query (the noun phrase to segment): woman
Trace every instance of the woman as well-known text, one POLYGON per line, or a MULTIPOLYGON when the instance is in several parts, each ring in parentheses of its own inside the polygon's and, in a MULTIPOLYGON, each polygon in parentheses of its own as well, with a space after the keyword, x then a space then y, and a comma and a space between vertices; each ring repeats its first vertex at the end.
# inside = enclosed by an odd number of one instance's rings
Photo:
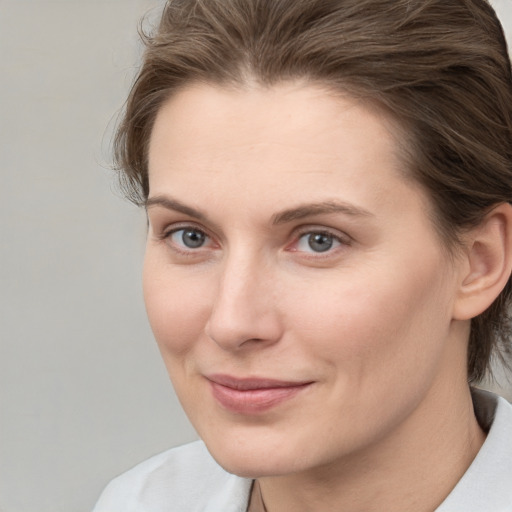
POLYGON ((150 322, 179 399, 202 441, 161 454, 113 481, 101 497, 96 512, 163 511, 302 511, 485 512, 512 510, 512 407, 503 399, 469 388, 486 374, 492 355, 507 353, 512 260, 512 74, 502 29, 491 7, 483 0, 174 0, 167 3, 157 33, 148 39, 143 66, 132 90, 116 142, 117 156, 129 197, 146 208, 149 228, 144 271, 144 294, 150 322))

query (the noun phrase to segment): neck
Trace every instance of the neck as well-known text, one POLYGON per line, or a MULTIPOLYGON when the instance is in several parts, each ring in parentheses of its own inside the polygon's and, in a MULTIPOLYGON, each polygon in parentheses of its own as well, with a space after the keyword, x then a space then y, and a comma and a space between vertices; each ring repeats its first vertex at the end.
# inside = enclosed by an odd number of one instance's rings
POLYGON ((418 408, 402 425, 386 438, 360 452, 351 454, 325 467, 317 468, 304 473, 273 477, 259 478, 251 501, 259 508, 249 510, 273 512, 289 510, 296 512, 325 512, 335 510, 346 512, 378 512, 391 509, 395 512, 431 512, 439 506, 463 475, 480 449, 485 437, 475 417, 469 388, 464 380, 457 389, 446 387, 439 389, 433 388, 418 408), (256 492, 261 493, 261 505, 259 497, 255 497, 256 492))

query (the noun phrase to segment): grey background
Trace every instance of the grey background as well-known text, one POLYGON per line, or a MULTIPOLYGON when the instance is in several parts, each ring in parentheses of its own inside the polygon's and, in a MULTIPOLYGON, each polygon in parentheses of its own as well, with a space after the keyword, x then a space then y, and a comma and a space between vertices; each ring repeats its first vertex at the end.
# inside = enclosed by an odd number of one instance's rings
MULTIPOLYGON (((108 147, 115 116, 124 101, 140 52, 136 29, 142 14, 161 5, 161 0, 0 0, 0 212, 2 220, 0 259, 0 512, 87 512, 109 479, 156 452, 196 438, 175 398, 146 321, 141 295, 140 273, 145 233, 143 213, 120 198, 108 167, 108 147)), ((512 0, 495 0, 496 5, 512 42, 512 0)), ((510 397, 510 387, 503 390, 510 397)))

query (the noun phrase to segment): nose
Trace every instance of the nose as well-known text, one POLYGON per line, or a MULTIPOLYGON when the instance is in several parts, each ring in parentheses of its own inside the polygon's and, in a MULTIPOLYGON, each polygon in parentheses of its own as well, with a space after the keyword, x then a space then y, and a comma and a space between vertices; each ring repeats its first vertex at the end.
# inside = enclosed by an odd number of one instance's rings
POLYGON ((280 318, 277 306, 279 293, 277 281, 271 269, 255 256, 250 258, 234 256, 226 260, 219 277, 216 295, 205 330, 207 335, 218 345, 225 350, 237 350, 243 347, 268 345, 277 342, 282 334, 280 318))

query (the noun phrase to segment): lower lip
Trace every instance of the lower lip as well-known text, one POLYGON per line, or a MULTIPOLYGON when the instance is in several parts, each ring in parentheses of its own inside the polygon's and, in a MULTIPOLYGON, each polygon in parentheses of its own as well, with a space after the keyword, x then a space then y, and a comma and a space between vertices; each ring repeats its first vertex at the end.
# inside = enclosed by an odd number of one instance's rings
POLYGON ((245 415, 262 413, 271 409, 292 398, 310 386, 310 383, 294 386, 241 390, 232 388, 210 381, 210 383, 214 397, 224 408, 232 412, 245 415))

